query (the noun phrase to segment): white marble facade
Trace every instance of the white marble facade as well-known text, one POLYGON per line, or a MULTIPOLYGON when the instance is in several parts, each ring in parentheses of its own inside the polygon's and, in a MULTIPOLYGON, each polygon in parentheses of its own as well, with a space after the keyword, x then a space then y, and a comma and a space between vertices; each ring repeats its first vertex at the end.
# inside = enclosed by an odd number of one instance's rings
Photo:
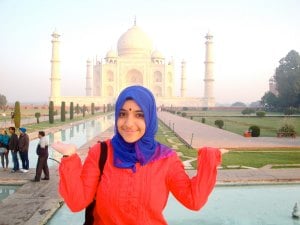
POLYGON ((93 62, 87 59, 86 78, 86 96, 61 96, 60 91, 59 48, 59 36, 55 31, 52 35, 52 57, 51 62, 52 66, 51 75, 51 93, 50 100, 54 101, 55 105, 60 105, 62 100, 67 103, 72 102, 75 104, 88 105, 93 102, 96 104, 113 104, 121 90, 130 85, 141 85, 151 90, 156 98, 157 105, 174 106, 181 106, 210 107, 214 107, 213 84, 213 62, 212 55, 210 51, 212 44, 212 36, 207 34, 206 51, 206 61, 204 62, 206 67, 204 82, 204 98, 197 97, 193 98, 185 96, 186 90, 186 63, 183 61, 181 65, 181 82, 180 97, 174 96, 174 64, 172 60, 167 60, 159 50, 153 50, 152 41, 144 31, 135 24, 125 32, 119 39, 117 45, 117 50, 112 49, 108 51, 104 59, 93 62))

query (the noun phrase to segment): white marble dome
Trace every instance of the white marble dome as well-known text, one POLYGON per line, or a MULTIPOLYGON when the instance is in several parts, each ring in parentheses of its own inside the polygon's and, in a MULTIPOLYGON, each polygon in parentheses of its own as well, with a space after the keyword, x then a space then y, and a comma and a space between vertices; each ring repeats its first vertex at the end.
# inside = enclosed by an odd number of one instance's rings
POLYGON ((114 50, 113 51, 112 49, 108 51, 105 58, 117 58, 118 57, 118 53, 114 50))
POLYGON ((148 35, 141 29, 137 26, 135 25, 129 29, 119 38, 118 43, 118 55, 122 57, 123 56, 145 56, 149 57, 151 56, 152 48, 152 42, 148 35))

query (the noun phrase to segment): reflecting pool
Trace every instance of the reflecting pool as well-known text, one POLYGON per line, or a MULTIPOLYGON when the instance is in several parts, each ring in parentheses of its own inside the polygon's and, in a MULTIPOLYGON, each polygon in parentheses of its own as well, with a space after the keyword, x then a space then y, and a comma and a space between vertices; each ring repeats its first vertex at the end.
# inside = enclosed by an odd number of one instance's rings
POLYGON ((0 185, 0 202, 4 199, 8 197, 10 195, 14 193, 15 193, 15 192, 20 186, 3 185, 0 185))
MULTIPOLYGON (((47 136, 50 145, 56 141, 60 141, 75 144, 78 148, 84 144, 110 127, 114 122, 112 113, 109 115, 103 116, 96 119, 83 122, 72 126, 72 125, 68 128, 57 132, 48 134, 47 136)), ((36 168, 37 159, 36 148, 39 140, 38 138, 30 141, 29 150, 29 164, 30 168, 36 168)), ((50 146, 49 151, 49 157, 59 159, 62 157, 58 153, 54 152, 50 146)), ((13 167, 12 163, 11 154, 9 156, 9 168, 13 167)), ((48 166, 52 166, 55 162, 51 160, 48 160, 48 166)), ((20 160, 19 156, 19 165, 22 165, 20 160)), ((37 133, 38 136, 38 132, 37 133)))
MULTIPOLYGON (((170 196, 167 206, 164 213, 169 225, 300 225, 300 220, 296 220, 291 217, 293 207, 296 202, 300 203, 300 184, 293 185, 260 185, 238 186, 216 186, 207 203, 202 210, 196 212, 188 210, 178 203, 173 196, 170 196)), ((72 213, 64 204, 46 225, 58 225, 63 224, 82 225, 84 218, 84 211, 77 213, 72 213)))

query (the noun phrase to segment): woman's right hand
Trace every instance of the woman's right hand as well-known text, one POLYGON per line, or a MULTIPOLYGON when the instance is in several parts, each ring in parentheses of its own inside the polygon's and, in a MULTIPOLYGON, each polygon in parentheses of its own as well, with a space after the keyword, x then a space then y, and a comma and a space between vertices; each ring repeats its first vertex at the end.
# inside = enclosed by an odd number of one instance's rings
POLYGON ((62 154, 63 155, 71 156, 72 155, 76 153, 77 149, 76 145, 72 144, 67 144, 60 142, 55 142, 57 143, 53 143, 51 146, 54 150, 62 154))

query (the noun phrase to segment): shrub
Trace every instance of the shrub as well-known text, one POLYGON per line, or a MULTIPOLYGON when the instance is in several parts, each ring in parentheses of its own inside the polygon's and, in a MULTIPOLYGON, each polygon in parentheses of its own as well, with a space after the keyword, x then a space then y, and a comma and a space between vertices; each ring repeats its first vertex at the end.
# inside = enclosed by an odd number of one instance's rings
POLYGON ((94 115, 95 113, 95 104, 93 102, 91 105, 91 114, 94 115))
POLYGON ((36 112, 35 115, 36 120, 37 118, 37 124, 39 124, 39 119, 41 115, 41 113, 40 112, 36 112))
POLYGON ((259 137, 260 135, 260 128, 258 126, 254 125, 252 126, 250 126, 248 130, 251 132, 251 136, 254 137, 259 137))
POLYGON ((244 115, 247 115, 248 113, 248 115, 256 112, 252 109, 250 108, 246 108, 240 112, 244 115))
POLYGON ((182 117, 186 117, 187 113, 186 115, 186 112, 182 112, 181 115, 182 117))
POLYGON ((80 111, 79 104, 77 104, 75 108, 75 111, 77 115, 81 112, 80 111))
POLYGON ((224 121, 222 120, 215 120, 215 124, 218 128, 222 129, 224 125, 224 121))
POLYGON ((82 114, 83 112, 83 117, 85 117, 86 110, 86 106, 84 105, 83 104, 82 114))
POLYGON ((70 120, 72 120, 74 116, 74 105, 72 101, 70 104, 70 120))
POLYGON ((284 115, 293 115, 293 114, 297 113, 297 109, 292 107, 291 107, 284 109, 284 115))
POLYGON ((182 113, 179 111, 177 111, 176 114, 179 115, 182 113))
POLYGON ((52 124, 54 123, 54 105, 53 101, 50 101, 49 104, 49 123, 52 124))
POLYGON ((264 111, 257 111, 256 114, 257 117, 264 117, 266 114, 266 112, 264 111))
POLYGON ((205 117, 204 119, 203 117, 201 120, 202 123, 205 123, 206 121, 205 117))
MULTIPOLYGON (((283 126, 278 129, 278 132, 289 133, 294 133, 295 131, 295 129, 293 125, 288 123, 285 123, 283 126)), ((288 136, 288 134, 285 135, 288 136)))
POLYGON ((16 128, 19 128, 21 123, 21 117, 20 102, 18 101, 15 102, 14 115, 14 123, 16 128))
POLYGON ((61 103, 61 121, 64 122, 65 120, 66 111, 65 108, 65 103, 63 100, 61 103))

